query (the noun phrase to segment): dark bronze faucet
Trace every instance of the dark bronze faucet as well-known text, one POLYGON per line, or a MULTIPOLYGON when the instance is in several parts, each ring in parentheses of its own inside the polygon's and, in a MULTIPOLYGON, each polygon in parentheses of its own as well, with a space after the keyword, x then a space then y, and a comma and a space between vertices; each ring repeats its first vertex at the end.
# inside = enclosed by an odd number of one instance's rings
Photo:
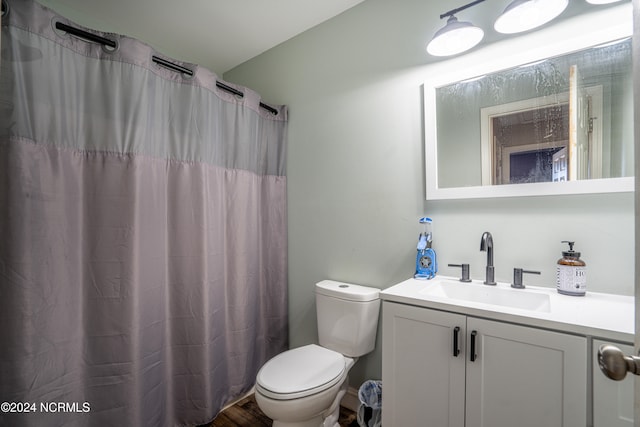
POLYGON ((496 285, 495 278, 493 260, 493 241, 491 233, 485 231, 482 236, 481 240, 480 251, 487 251, 487 255, 486 278, 483 284, 490 285, 496 285))

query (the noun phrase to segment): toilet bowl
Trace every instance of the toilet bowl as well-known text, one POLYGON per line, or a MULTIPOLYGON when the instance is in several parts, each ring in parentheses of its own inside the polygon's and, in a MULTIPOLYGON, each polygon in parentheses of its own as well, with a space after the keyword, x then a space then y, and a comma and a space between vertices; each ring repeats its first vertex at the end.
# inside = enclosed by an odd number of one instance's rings
POLYGON ((324 425, 333 427, 336 423, 324 423, 335 411, 336 421, 339 410, 339 402, 346 391, 348 370, 354 365, 355 360, 319 346, 312 344, 282 353, 265 364, 258 374, 256 385, 256 400, 258 405, 267 416, 274 420, 274 426, 316 427, 324 425))
POLYGON ((379 307, 379 289, 331 281, 324 281, 316 284, 316 298, 320 345, 312 344, 286 351, 269 360, 259 371, 256 380, 256 401, 261 410, 274 421, 273 427, 339 427, 338 420, 340 402, 348 387, 348 373, 359 357, 374 349, 379 307))

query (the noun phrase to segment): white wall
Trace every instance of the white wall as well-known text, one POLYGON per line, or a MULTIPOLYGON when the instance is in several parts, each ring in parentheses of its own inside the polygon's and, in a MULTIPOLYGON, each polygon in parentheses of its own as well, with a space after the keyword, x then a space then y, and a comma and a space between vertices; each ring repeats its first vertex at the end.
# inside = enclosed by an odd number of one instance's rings
MULTIPOLYGON (((290 326, 291 345, 295 347, 317 340, 313 283, 326 278, 385 288, 413 275, 419 216, 430 215, 434 220, 435 245, 442 274, 458 274, 445 264, 470 262, 472 276, 479 279, 484 273, 485 254, 479 251, 481 233, 488 230, 494 235, 496 276, 499 281, 511 281, 513 267, 541 270, 542 276, 525 276, 525 283, 554 286, 555 263, 561 255, 561 240, 574 240, 589 268, 588 290, 633 295, 634 247, 633 194, 621 194, 425 202, 422 84, 430 68, 424 46, 437 27, 426 25, 426 18, 442 13, 423 0, 405 0, 400 3, 382 0, 367 0, 349 11, 294 38, 226 73, 224 79, 254 88, 269 102, 288 104, 290 109, 288 170, 290 326)), ((380 348, 360 361, 352 371, 351 384, 357 387, 364 379, 380 377, 380 348)))

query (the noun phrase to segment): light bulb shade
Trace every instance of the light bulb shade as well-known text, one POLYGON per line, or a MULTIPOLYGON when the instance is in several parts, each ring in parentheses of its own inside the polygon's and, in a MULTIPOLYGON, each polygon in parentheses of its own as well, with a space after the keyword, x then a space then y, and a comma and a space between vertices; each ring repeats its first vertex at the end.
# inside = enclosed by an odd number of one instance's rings
POLYGON ((505 34, 512 34, 527 31, 538 27, 550 21, 562 13, 566 8, 568 4, 568 0, 513 0, 505 9, 495 22, 494 29, 498 32, 505 34))
POLYGON ((484 35, 484 31, 480 28, 475 26, 469 22, 460 22, 453 16, 451 16, 444 27, 437 31, 431 41, 427 46, 427 52, 434 56, 449 56, 464 52, 477 45, 482 39, 484 35))

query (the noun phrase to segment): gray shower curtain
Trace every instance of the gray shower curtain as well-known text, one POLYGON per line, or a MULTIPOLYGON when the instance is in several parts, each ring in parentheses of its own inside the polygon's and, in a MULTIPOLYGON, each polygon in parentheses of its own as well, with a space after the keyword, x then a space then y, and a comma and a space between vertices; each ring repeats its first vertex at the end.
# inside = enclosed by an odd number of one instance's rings
POLYGON ((286 181, 285 171, 287 108, 264 109, 256 92, 236 86, 243 96, 218 88, 215 74, 196 65, 177 63, 192 73, 172 71, 151 60, 154 55, 176 64, 139 41, 118 35, 85 30, 116 42, 112 49, 57 29, 58 22, 81 28, 31 0, 7 0, 7 12, 2 18, 0 85, 0 384, 0 426, 155 426, 194 425, 209 422, 226 402, 251 388, 260 364, 287 347, 286 181))

